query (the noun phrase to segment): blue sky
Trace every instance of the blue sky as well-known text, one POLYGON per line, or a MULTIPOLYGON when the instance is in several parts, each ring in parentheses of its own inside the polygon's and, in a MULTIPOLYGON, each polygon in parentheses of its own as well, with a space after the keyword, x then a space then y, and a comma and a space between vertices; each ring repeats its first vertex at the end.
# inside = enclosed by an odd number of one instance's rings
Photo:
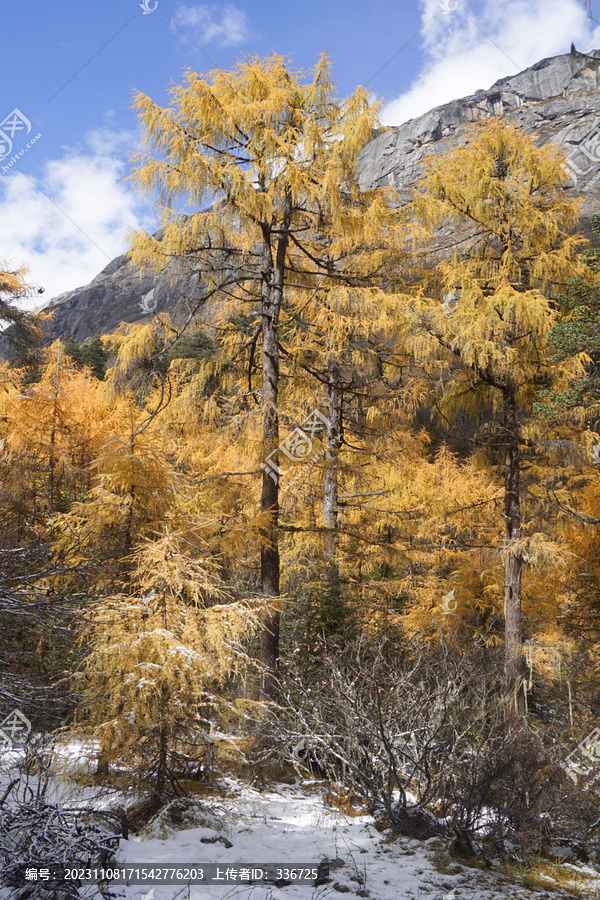
POLYGON ((0 32, 3 38, 3 75, 0 96, 0 260, 30 267, 30 281, 46 289, 44 300, 88 282, 115 256, 126 250, 129 227, 155 228, 156 218, 147 201, 137 195, 123 179, 129 173, 129 158, 139 145, 140 133, 130 102, 135 89, 166 105, 168 83, 180 81, 183 69, 229 68, 243 55, 276 52, 288 57, 296 69, 310 68, 324 49, 331 55, 340 97, 364 83, 383 101, 383 123, 394 126, 439 104, 489 86, 498 78, 513 74, 544 57, 567 52, 573 40, 581 51, 600 46, 600 27, 589 16, 582 0, 373 0, 260 2, 198 3, 189 0, 62 0, 55 4, 37 0, 0 0, 0 32))

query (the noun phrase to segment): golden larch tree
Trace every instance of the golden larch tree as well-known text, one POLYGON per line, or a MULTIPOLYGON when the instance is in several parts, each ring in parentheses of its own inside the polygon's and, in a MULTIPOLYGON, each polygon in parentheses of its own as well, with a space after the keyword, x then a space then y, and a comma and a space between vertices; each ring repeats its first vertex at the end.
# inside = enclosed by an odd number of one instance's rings
MULTIPOLYGON (((306 82, 279 55, 261 59, 254 57, 241 62, 230 72, 215 70, 204 76, 187 69, 184 84, 172 88, 172 107, 165 110, 141 93, 134 100, 145 132, 147 149, 137 156, 136 185, 157 196, 163 212, 160 240, 143 233, 134 236, 132 262, 160 271, 173 258, 197 279, 199 305, 218 295, 223 316, 245 313, 252 319, 251 359, 260 358, 262 430, 261 459, 278 461, 280 388, 281 316, 291 292, 309 293, 345 282, 360 287, 379 275, 401 237, 398 229, 390 227, 383 242, 384 227, 397 221, 390 190, 360 192, 356 172, 357 154, 372 135, 377 113, 363 87, 341 102, 334 99, 329 62, 323 55, 306 82), (183 197, 190 205, 189 215, 178 214, 174 207, 183 197)), ((278 658, 280 617, 279 482, 267 465, 262 474, 260 507, 265 523, 261 533, 261 592, 267 603, 260 647, 264 668, 263 695, 273 695, 278 658)))
POLYGON ((518 730, 525 719, 522 647, 521 582, 526 541, 521 524, 521 450, 524 442, 535 438, 530 411, 542 384, 561 384, 578 369, 580 361, 568 358, 554 365, 546 336, 556 317, 553 299, 569 278, 578 275, 584 267, 577 254, 583 240, 573 233, 578 219, 578 204, 561 190, 565 177, 560 150, 552 147, 537 148, 531 138, 499 119, 473 127, 464 146, 432 161, 414 200, 415 214, 430 227, 448 223, 460 230, 460 251, 438 263, 428 287, 429 298, 416 298, 404 322, 404 337, 416 358, 432 363, 436 372, 443 363, 452 376, 444 380, 445 406, 468 406, 473 410, 487 404, 498 414, 498 439, 504 450, 504 597, 506 674, 511 726, 518 730))

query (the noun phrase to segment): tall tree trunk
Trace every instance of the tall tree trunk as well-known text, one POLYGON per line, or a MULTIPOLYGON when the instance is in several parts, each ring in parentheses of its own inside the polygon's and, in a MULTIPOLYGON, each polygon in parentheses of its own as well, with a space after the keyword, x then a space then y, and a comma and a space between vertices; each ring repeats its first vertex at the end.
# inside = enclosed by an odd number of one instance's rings
POLYGON ((521 537, 519 430, 515 387, 509 384, 504 390, 503 405, 505 438, 506 442, 504 510, 505 524, 505 657, 509 729, 514 732, 521 731, 526 725, 526 706, 524 690, 524 666, 522 652, 521 586, 522 578, 522 552, 515 546, 521 537))
MULTIPOLYGON (((126 514, 124 528, 124 547, 127 554, 131 552, 134 540, 135 508, 136 501, 135 494, 135 484, 133 484, 128 492, 129 507, 126 514)), ((130 438, 130 452, 131 458, 135 458, 135 435, 132 424, 130 438)))
MULTIPOLYGON (((278 414, 279 364, 278 326, 285 280, 285 268, 292 209, 291 197, 287 196, 281 226, 278 231, 276 256, 273 260, 273 231, 270 225, 264 224, 262 230, 263 243, 261 281, 261 303, 263 343, 262 352, 263 385, 262 390, 263 420, 263 460, 268 459, 275 452, 275 462, 278 463, 279 423, 278 414)), ((270 602, 263 614, 261 634, 261 654, 262 676, 260 696, 264 700, 272 699, 276 692, 278 663, 281 607, 280 602, 279 513, 279 478, 270 470, 264 467, 262 479, 261 512, 269 517, 261 535, 261 591, 263 598, 270 602)))
POLYGON ((57 421, 58 402, 60 375, 60 350, 61 344, 59 339, 57 345, 57 356, 56 373, 55 392, 53 408, 49 450, 48 483, 48 516, 53 515, 55 498, 54 495, 54 474, 55 452, 57 421))
POLYGON ((341 423, 342 401, 339 370, 333 359, 328 365, 328 382, 327 386, 328 406, 327 442, 325 454, 325 469, 323 503, 323 513, 325 530, 325 561, 324 584, 329 597, 335 598, 339 595, 340 579, 338 562, 336 556, 339 519, 338 496, 339 453, 341 445, 341 423))
MULTIPOLYGON (((272 289, 273 265, 270 244, 265 241, 263 256, 262 330, 263 338, 262 358, 263 380, 262 396, 263 406, 263 459, 267 459, 277 449, 279 438, 278 405, 279 352, 277 337, 278 309, 278 298, 272 289)), ((264 599, 278 598, 280 593, 280 566, 278 541, 279 489, 278 476, 271 470, 263 469, 261 500, 261 513, 268 515, 268 521, 261 534, 261 592, 264 599)), ((263 613, 261 636, 261 657, 262 671, 261 700, 273 697, 279 651, 279 638, 280 616, 277 604, 273 602, 263 613)), ((276 454, 275 461, 279 461, 276 454)))
MULTIPOLYGON (((170 734, 169 717, 170 689, 165 681, 161 688, 161 708, 160 712, 161 722, 159 729, 159 741, 156 776, 153 793, 155 800, 159 801, 163 799, 169 773, 168 768, 168 761, 170 734)), ((166 595, 163 591, 161 598, 161 617, 163 628, 167 629, 167 608, 166 595)))
MULTIPOLYGON (((168 725, 164 724, 160 726, 156 776, 153 789, 152 800, 156 802, 163 800, 169 774, 168 767, 169 735, 169 729, 168 725)), ((163 702, 168 703, 168 697, 165 697, 163 702)))

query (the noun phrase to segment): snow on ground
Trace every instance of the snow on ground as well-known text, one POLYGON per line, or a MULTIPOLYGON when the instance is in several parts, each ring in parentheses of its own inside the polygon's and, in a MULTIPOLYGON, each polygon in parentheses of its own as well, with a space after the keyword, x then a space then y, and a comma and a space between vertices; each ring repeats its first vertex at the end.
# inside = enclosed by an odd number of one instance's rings
MULTIPOLYGON (((449 857, 444 842, 436 838, 423 843, 378 832, 370 816, 347 816, 335 807, 326 807, 321 789, 299 778, 294 785, 276 784, 261 792, 232 778, 223 780, 224 790, 213 796, 198 798, 192 826, 178 831, 163 818, 129 840, 122 840, 114 865, 154 868, 184 864, 198 867, 211 863, 225 868, 274 863, 287 867, 302 864, 315 868, 325 859, 337 862, 330 867, 330 882, 317 887, 310 885, 271 886, 234 883, 215 885, 132 885, 112 887, 113 896, 127 900, 331 900, 341 893, 370 900, 540 900, 544 898, 585 897, 600 899, 600 876, 596 870, 580 864, 570 866, 575 880, 588 875, 587 888, 564 892, 549 878, 536 889, 526 888, 521 879, 511 879, 499 868, 487 870, 469 866, 449 857), (222 839, 212 843, 201 842, 215 837, 222 839)), ((104 798, 62 776, 53 787, 47 800, 72 805, 75 799, 99 810, 132 803, 134 798, 125 798, 117 792, 104 792, 104 798)), ((12 776, 5 756, 0 773, 0 791, 12 776)), ((73 748, 73 757, 85 758, 80 748, 73 748)), ((88 886, 84 896, 90 900, 95 890, 88 886)), ((0 900, 10 895, 0 890, 0 900)))
MULTIPOLYGON (((262 793, 229 779, 229 787, 236 796, 213 806, 213 813, 221 817, 223 829, 192 828, 163 837, 148 837, 122 842, 116 861, 130 865, 163 866, 184 861, 189 864, 218 863, 224 867, 255 863, 308 864, 316 867, 324 858, 343 861, 343 865, 330 868, 331 883, 319 887, 294 885, 280 887, 242 885, 192 886, 158 886, 154 887, 153 900, 275 900, 323 900, 336 897, 341 893, 378 900, 531 900, 551 895, 545 891, 526 889, 497 872, 464 866, 448 858, 442 842, 435 838, 423 843, 402 838, 392 839, 376 830, 370 816, 347 817, 336 809, 325 808, 321 793, 309 789, 300 782, 295 785, 276 785, 262 793), (225 837, 234 845, 228 849, 223 843, 202 844, 200 838, 218 834, 225 837), (436 870, 435 861, 443 870, 436 870)), ((150 887, 138 885, 119 889, 127 900, 143 900, 150 887)), ((598 880, 589 882, 589 897, 600 897, 600 878, 589 868, 598 880)), ((573 867, 575 876, 587 867, 573 867)), ((567 896, 553 891, 551 897, 567 896)))

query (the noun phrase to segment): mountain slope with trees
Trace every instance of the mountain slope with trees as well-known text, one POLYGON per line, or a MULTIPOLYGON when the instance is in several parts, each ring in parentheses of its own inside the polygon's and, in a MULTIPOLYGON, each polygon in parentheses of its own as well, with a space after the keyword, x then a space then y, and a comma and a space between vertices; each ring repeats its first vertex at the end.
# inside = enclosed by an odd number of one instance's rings
MULTIPOLYGON (((542 60, 523 72, 502 79, 490 88, 445 105, 400 126, 384 128, 363 150, 357 160, 361 186, 368 189, 381 185, 394 187, 402 199, 408 198, 423 170, 423 158, 432 152, 444 153, 460 145, 464 130, 473 120, 501 115, 521 130, 531 133, 538 144, 553 143, 563 147, 571 162, 566 190, 584 199, 580 229, 586 237, 591 238, 590 216, 600 211, 596 197, 600 163, 595 151, 594 132, 600 125, 600 94, 597 83, 597 69, 600 50, 585 54, 567 54, 542 60)), ((72 337, 80 343, 113 330, 122 322, 143 321, 157 311, 171 311, 178 306, 181 317, 193 310, 198 291, 197 283, 177 279, 168 267, 154 279, 148 272, 142 279, 125 254, 113 260, 90 284, 53 299, 45 306, 54 313, 49 333, 52 339, 72 337), (153 288, 154 294, 144 302, 153 288)))

